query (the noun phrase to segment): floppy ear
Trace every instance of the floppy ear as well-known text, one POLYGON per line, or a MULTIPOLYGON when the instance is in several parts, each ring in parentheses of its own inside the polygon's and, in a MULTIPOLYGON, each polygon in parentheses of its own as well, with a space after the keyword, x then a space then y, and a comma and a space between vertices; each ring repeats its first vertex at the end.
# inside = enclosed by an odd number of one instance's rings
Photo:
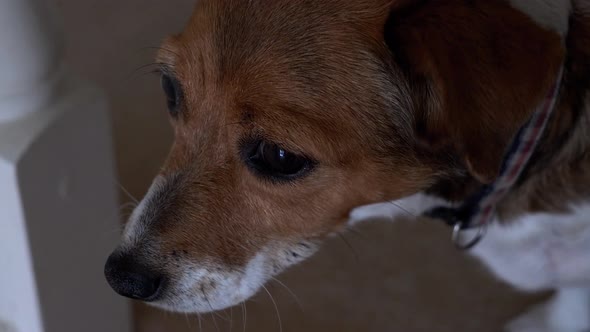
POLYGON ((413 91, 418 91, 415 102, 415 127, 418 138, 432 148, 449 147, 459 155, 473 176, 483 183, 488 183, 497 176, 505 151, 519 128, 525 123, 548 92, 555 80, 564 55, 564 47, 558 34, 540 27, 524 14, 510 7, 508 1, 486 0, 411 1, 400 0, 395 3, 385 27, 385 39, 396 62, 407 76, 413 91))

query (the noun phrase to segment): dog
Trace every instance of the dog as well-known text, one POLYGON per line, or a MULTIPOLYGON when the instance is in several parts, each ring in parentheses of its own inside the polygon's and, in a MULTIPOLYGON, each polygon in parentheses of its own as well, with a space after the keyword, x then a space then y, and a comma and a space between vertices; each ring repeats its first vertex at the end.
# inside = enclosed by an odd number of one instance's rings
POLYGON ((590 3, 586 0, 200 0, 184 32, 166 39, 157 58, 175 139, 166 163, 124 228, 122 242, 104 266, 107 280, 118 294, 178 312, 206 312, 227 308, 250 298, 273 276, 313 255, 325 238, 372 216, 402 214, 393 204, 418 213, 443 203, 454 207, 497 179, 510 145, 553 87, 557 88, 550 118, 520 176, 497 204, 486 234, 469 253, 481 259, 496 276, 523 290, 556 289, 555 298, 506 325, 509 331, 581 332, 590 330, 590 91, 590 3))

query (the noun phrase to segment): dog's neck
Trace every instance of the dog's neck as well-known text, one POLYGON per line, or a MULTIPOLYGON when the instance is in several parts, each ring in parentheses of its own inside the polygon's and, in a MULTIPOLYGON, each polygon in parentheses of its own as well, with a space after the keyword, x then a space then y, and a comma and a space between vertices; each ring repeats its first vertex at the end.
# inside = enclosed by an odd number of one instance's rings
POLYGON ((567 48, 566 75, 562 88, 561 101, 533 158, 518 187, 506 200, 499 211, 507 218, 523 212, 566 212, 576 203, 590 199, 590 175, 587 171, 590 167, 590 8, 577 8, 574 1, 573 14, 571 18, 566 43, 567 48))
MULTIPOLYGON (((564 41, 567 47, 567 55, 564 81, 562 85, 560 99, 543 137, 527 168, 523 173, 517 185, 497 209, 501 220, 509 220, 524 213, 537 212, 567 212, 574 203, 590 199, 590 175, 586 172, 590 167, 590 9, 578 8, 574 1, 571 16, 567 14, 571 18, 565 29, 564 41)), ((467 175, 461 175, 441 180, 430 189, 430 193, 455 201, 464 199, 482 186, 475 179, 467 175)), ((522 5, 533 3, 544 3, 550 9, 555 7, 556 1, 534 0, 536 1, 521 0, 522 5)), ((554 26, 563 28, 561 23, 554 26)))

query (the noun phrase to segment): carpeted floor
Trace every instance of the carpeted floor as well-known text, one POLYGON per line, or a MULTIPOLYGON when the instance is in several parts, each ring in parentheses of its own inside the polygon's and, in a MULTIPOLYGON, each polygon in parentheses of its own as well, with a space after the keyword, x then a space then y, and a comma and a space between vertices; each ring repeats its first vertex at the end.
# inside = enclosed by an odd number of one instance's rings
MULTIPOLYGON (((203 317, 166 314, 140 305, 136 306, 137 332, 234 331, 274 331, 387 331, 420 332, 469 331, 486 332, 499 331, 502 323, 539 298, 517 294, 502 284, 491 279, 477 263, 454 250, 449 243, 449 230, 442 226, 425 222, 377 222, 360 227, 358 231, 334 238, 311 260, 294 268, 279 278, 284 285, 274 282, 267 286, 276 303, 276 309, 267 292, 263 292, 245 306, 203 317)), ((136 197, 142 195, 166 154, 171 138, 163 101, 159 89, 158 77, 148 74, 150 67, 137 69, 152 62, 155 48, 163 37, 180 29, 191 11, 193 1, 129 0, 115 1, 93 0, 55 0, 61 9, 68 47, 67 58, 78 72, 102 86, 111 97, 119 173, 122 184, 136 197)))

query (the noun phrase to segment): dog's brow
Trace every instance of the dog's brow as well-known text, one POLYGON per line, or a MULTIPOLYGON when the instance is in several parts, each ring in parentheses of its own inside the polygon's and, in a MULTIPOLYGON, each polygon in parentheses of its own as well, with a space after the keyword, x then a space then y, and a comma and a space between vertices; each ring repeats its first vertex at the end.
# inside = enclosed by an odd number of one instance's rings
POLYGON ((174 66, 171 65, 167 63, 158 62, 158 69, 161 73, 162 74, 167 75, 172 77, 177 78, 177 74, 175 70, 174 66))
POLYGON ((240 123, 243 125, 248 125, 254 122, 254 116, 255 118, 254 109, 249 105, 244 105, 241 107, 240 114, 240 123))
POLYGON ((180 57, 179 52, 174 41, 174 37, 169 37, 157 48, 156 61, 159 63, 167 64, 169 67, 173 67, 175 63, 178 59, 180 57))

